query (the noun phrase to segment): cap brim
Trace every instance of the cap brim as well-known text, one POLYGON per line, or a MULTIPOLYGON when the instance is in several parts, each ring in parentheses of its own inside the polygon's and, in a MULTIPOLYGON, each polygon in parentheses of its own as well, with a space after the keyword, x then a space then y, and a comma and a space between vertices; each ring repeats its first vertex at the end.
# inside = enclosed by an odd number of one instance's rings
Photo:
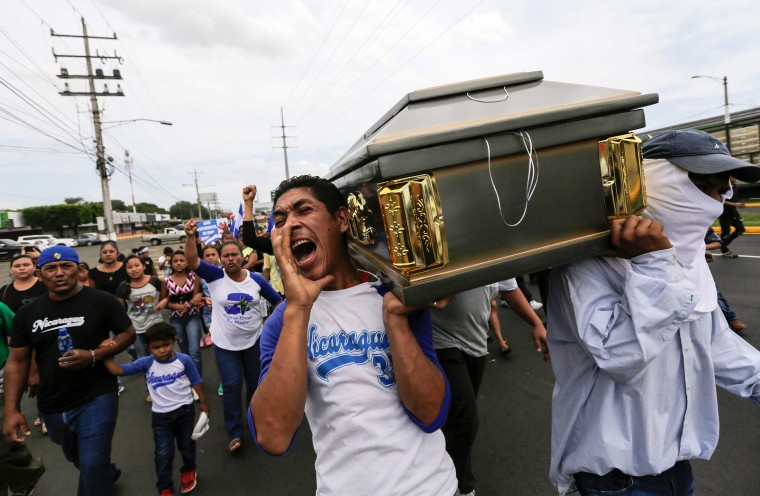
POLYGON ((687 156, 665 157, 668 160, 683 169, 698 174, 712 174, 728 172, 732 176, 739 180, 750 183, 760 181, 760 167, 735 158, 727 155, 719 154, 710 154, 708 155, 693 155, 687 156))

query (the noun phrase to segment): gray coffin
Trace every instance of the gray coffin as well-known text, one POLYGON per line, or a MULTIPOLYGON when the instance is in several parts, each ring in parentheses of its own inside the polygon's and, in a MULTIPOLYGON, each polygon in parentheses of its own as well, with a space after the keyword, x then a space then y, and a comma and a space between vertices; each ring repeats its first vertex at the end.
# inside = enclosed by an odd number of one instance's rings
MULTIPOLYGON (((542 80, 542 72, 526 72, 475 80, 415 91, 405 96, 359 139, 330 169, 327 176, 348 197, 352 216, 351 254, 368 269, 383 272, 394 285, 396 293, 408 304, 417 304, 477 286, 569 262, 608 250, 608 223, 610 218, 608 188, 604 186, 599 142, 645 126, 643 107, 658 102, 656 94, 542 80), (391 252, 399 250, 396 218, 388 213, 388 196, 381 194, 411 178, 413 183, 403 204, 408 223, 403 225, 407 252, 426 244, 432 237, 438 244, 436 257, 422 249, 411 263, 397 263, 391 252), (526 207, 526 185, 529 179, 529 158, 525 144, 529 137, 537 158, 534 192, 526 207), (417 215, 412 199, 422 193, 428 208, 417 215)), ((627 186, 644 198, 643 177, 627 186)))

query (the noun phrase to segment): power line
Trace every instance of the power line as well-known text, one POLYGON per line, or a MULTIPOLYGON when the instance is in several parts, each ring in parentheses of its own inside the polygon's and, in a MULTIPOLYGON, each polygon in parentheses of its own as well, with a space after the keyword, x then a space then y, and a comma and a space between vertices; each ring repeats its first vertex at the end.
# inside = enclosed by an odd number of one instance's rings
POLYGON ((409 58, 395 70, 390 74, 379 82, 360 98, 355 101, 346 109, 324 125, 316 132, 311 136, 314 136, 328 127, 363 100, 375 92, 378 87, 383 84, 396 74, 402 69, 433 44, 480 5, 486 0, 480 0, 471 8, 424 46, 409 58))
MULTIPOLYGON (((185 166, 193 161, 187 160, 181 160, 180 155, 176 153, 172 154, 167 148, 167 144, 171 147, 173 143, 164 141, 165 142, 159 143, 156 139, 156 133, 149 132, 144 127, 140 126, 138 130, 149 142, 153 144, 153 149, 158 150, 158 153, 168 160, 166 161, 172 164, 185 166)), ((116 106, 125 113, 129 113, 127 109, 117 102, 116 106)), ((108 129, 110 137, 119 133, 120 131, 108 129)), ((127 147, 134 150, 140 148, 135 145, 127 147)), ((144 150, 140 149, 140 155, 148 155, 144 150)), ((170 133, 170 136, 175 136, 170 130, 164 129, 163 130, 170 133)), ((176 182, 180 182, 180 181, 175 175, 176 182)), ((154 162, 158 162, 157 160, 153 160, 154 162)))
POLYGON ((674 124, 682 123, 687 120, 696 117, 712 112, 718 109, 723 109, 723 105, 719 105, 721 106, 714 107, 706 110, 702 112, 696 113, 662 125, 657 127, 666 127, 670 126, 674 124))
POLYGON ((79 152, 68 152, 54 149, 54 148, 24 146, 9 145, 0 145, 0 152, 4 151, 16 153, 36 153, 40 154, 63 155, 87 155, 85 151, 79 152))
POLYGON ((51 202, 56 201, 56 200, 49 198, 36 197, 32 196, 22 195, 0 191, 0 195, 12 196, 15 197, 31 199, 42 200, 51 202))
MULTIPOLYGON (((0 112, 4 113, 12 118, 10 119, 6 118, 4 119, 11 122, 15 122, 20 125, 29 129, 37 132, 62 144, 69 147, 79 151, 84 151, 84 149, 80 149, 50 134, 35 126, 12 113, 0 107, 0 112)), ((2 83, 0 80, 0 84, 2 83)))
MULTIPOLYGON (((53 86, 56 90, 60 90, 59 89, 55 82, 44 70, 28 53, 21 44, 16 41, 4 28, 0 27, 0 31, 23 56, 33 65, 37 72, 39 74, 53 86)), ((5 54, 10 58, 10 55, 5 54)), ((18 61, 19 65, 21 65, 18 61)))
MULTIPOLYGON (((372 2, 374 0, 369 0, 360 11, 354 19, 354 20, 332 51, 325 62, 314 77, 311 84, 309 86, 305 91, 301 99, 293 106, 297 108, 299 103, 312 87, 314 83, 324 70, 342 45, 348 35, 352 32, 360 17, 372 2)), ((311 105, 313 105, 315 100, 313 100, 311 105)))
POLYGON ((291 100, 300 86, 305 76, 317 58, 333 30, 348 4, 348 0, 345 0, 338 14, 332 23, 322 40, 319 46, 315 52, 306 68, 300 77, 298 82, 291 93, 287 98, 285 106, 288 107, 291 100))
MULTIPOLYGON (((168 199, 158 191, 156 186, 144 180, 137 174, 133 173, 136 185, 151 199, 157 203, 163 203, 168 199)), ((126 177, 129 178, 129 172, 125 170, 126 166, 121 164, 114 163, 112 163, 114 170, 126 177)), ((170 195, 177 201, 184 201, 175 195, 174 195, 170 195)))
POLYGON ((311 109, 318 103, 323 103, 322 97, 330 91, 334 87, 334 83, 350 68, 353 61, 366 51, 382 32, 381 28, 383 29, 389 25, 391 20, 397 16, 403 9, 396 10, 396 7, 405 0, 398 0, 391 9, 370 34, 365 39, 361 45, 356 49, 350 58, 349 58, 317 97, 313 99, 309 107, 305 110, 297 121, 297 125, 307 117, 311 109))
MULTIPOLYGON (((162 190, 171 197, 180 202, 180 198, 175 195, 169 190, 164 186, 162 182, 156 180, 146 169, 141 172, 148 176, 149 179, 143 179, 137 169, 136 167, 134 173, 136 177, 144 181, 146 185, 148 185, 151 187, 162 190)), ((118 139, 116 139, 113 135, 109 138, 116 143, 121 149, 122 153, 128 149, 124 146, 118 139)))
MULTIPOLYGON (((319 120, 324 113, 331 108, 333 102, 339 101, 343 96, 355 87, 358 82, 362 79, 382 60, 403 40, 405 40, 407 35, 419 25, 434 10, 444 1, 442 0, 438 0, 433 4, 400 36, 396 37, 396 41, 377 58, 374 64, 370 64, 364 72, 357 78, 337 97, 327 104, 323 110, 312 120, 315 122, 319 122, 319 120)), ((301 121, 300 120, 296 123, 300 125, 301 121)))
MULTIPOLYGON (((130 70, 134 72, 148 96, 150 100, 157 110, 162 119, 165 120, 165 114, 142 75, 138 67, 137 58, 133 57, 127 49, 127 47, 121 40, 117 40, 125 56, 129 61, 130 70)), ((173 148, 175 161, 182 160, 185 164, 195 162, 185 155, 183 144, 179 142, 176 133, 172 132, 168 134, 171 138, 166 144, 173 148)), ((91 2, 108 27, 113 31, 115 30, 95 2, 91 0, 91 2)), ((133 95, 144 112, 150 113, 137 93, 133 95)), ((164 146, 159 146, 159 149, 164 149, 164 146)))
MULTIPOLYGON (((45 119, 75 140, 81 143, 82 137, 79 129, 74 130, 70 125, 66 123, 28 96, 21 90, 5 79, 0 76, 0 84, 7 87, 10 91, 33 109, 42 115, 45 119), (72 131, 76 133, 72 135, 72 131)), ((50 105, 53 106, 49 101, 21 78, 6 66, 0 62, 0 64, 11 72, 15 76, 27 85, 45 101, 50 105)))

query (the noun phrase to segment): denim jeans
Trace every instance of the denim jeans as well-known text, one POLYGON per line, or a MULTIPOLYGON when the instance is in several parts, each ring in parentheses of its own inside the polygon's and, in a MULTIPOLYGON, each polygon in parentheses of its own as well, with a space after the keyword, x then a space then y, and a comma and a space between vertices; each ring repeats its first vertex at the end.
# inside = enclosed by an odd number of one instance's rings
POLYGON ((136 357, 139 358, 143 357, 148 356, 148 352, 144 333, 136 333, 136 338, 133 344, 136 353, 136 357))
POLYGON ((721 311, 728 322, 732 321, 737 319, 736 315, 731 309, 727 301, 723 295, 718 287, 716 286, 717 295, 719 307, 720 307, 721 311))
POLYGON ((202 331, 201 319, 200 315, 193 315, 191 316, 186 315, 179 317, 171 317, 170 322, 176 329, 179 340, 180 351, 190 356, 200 376, 202 377, 202 366, 200 342, 202 331))
POLYGON ((603 476, 581 472, 573 475, 581 496, 692 496, 694 492, 694 479, 690 463, 682 460, 661 474, 648 476, 629 476, 616 469, 603 476))
POLYGON ((118 411, 118 396, 115 392, 99 396, 88 402, 68 411, 57 413, 43 413, 42 418, 48 429, 49 438, 55 443, 61 446, 66 459, 74 464, 79 470, 78 496, 108 496, 112 494, 116 467, 111 462, 111 449, 118 411))
POLYGON ((255 345, 247 349, 234 351, 226 350, 214 345, 214 352, 224 392, 223 399, 224 421, 229 440, 242 437, 243 427, 243 412, 248 410, 248 406, 258 383, 260 372, 260 348, 258 340, 255 345), (246 383, 245 408, 244 410, 241 403, 241 394, 243 379, 246 383))
POLYGON ((183 473, 196 469, 196 443, 191 437, 194 429, 195 417, 194 405, 191 403, 180 407, 170 412, 152 414, 152 425, 155 447, 155 466, 157 477, 157 487, 159 492, 167 489, 173 492, 174 486, 172 477, 174 454, 174 440, 176 439, 177 448, 182 456, 183 464, 179 472, 183 473))

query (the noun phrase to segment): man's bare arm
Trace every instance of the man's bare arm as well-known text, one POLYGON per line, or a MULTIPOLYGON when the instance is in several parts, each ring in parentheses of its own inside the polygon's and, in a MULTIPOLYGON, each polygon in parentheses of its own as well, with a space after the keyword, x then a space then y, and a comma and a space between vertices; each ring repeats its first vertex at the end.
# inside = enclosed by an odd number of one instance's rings
POLYGON ((540 318, 530 305, 521 290, 515 289, 510 291, 503 291, 499 294, 523 321, 532 327, 532 333, 535 347, 537 352, 543 353, 545 361, 550 359, 546 339, 546 330, 540 318))
POLYGON ((279 455, 286 452, 298 427, 303 419, 306 397, 307 381, 306 331, 311 308, 298 307, 289 303, 283 315, 283 325, 272 360, 266 375, 255 391, 251 401, 251 411, 255 426, 258 445, 268 453, 279 455))
POLYGON ((281 454, 285 452, 303 418, 306 397, 307 377, 306 333, 312 306, 325 286, 334 279, 330 275, 315 281, 309 280, 298 274, 291 249, 290 229, 284 228, 273 230, 275 255, 281 270, 281 275, 285 291, 288 296, 287 305, 283 314, 283 326, 268 370, 253 396, 251 403, 251 410, 259 446, 266 451, 273 454, 281 454))
POLYGON ((190 220, 184 224, 184 230, 186 235, 185 242, 184 252, 187 263, 191 270, 197 270, 200 265, 200 260, 197 251, 197 237, 198 231, 196 221, 190 220))
POLYGON ((21 397, 24 391, 29 371, 31 355, 31 347, 22 347, 20 348, 10 348, 10 354, 4 368, 4 390, 5 400, 4 409, 5 419, 3 429, 3 434, 7 442, 23 442, 26 437, 17 435, 20 430, 27 436, 31 433, 25 418, 21 413, 19 409, 21 397))
POLYGON ((125 330, 117 334, 110 340, 107 346, 101 346, 91 350, 85 349, 74 349, 68 354, 59 358, 59 367, 66 369, 78 370, 93 366, 97 362, 109 357, 113 356, 127 349, 135 341, 136 333, 134 326, 130 326, 125 330))

